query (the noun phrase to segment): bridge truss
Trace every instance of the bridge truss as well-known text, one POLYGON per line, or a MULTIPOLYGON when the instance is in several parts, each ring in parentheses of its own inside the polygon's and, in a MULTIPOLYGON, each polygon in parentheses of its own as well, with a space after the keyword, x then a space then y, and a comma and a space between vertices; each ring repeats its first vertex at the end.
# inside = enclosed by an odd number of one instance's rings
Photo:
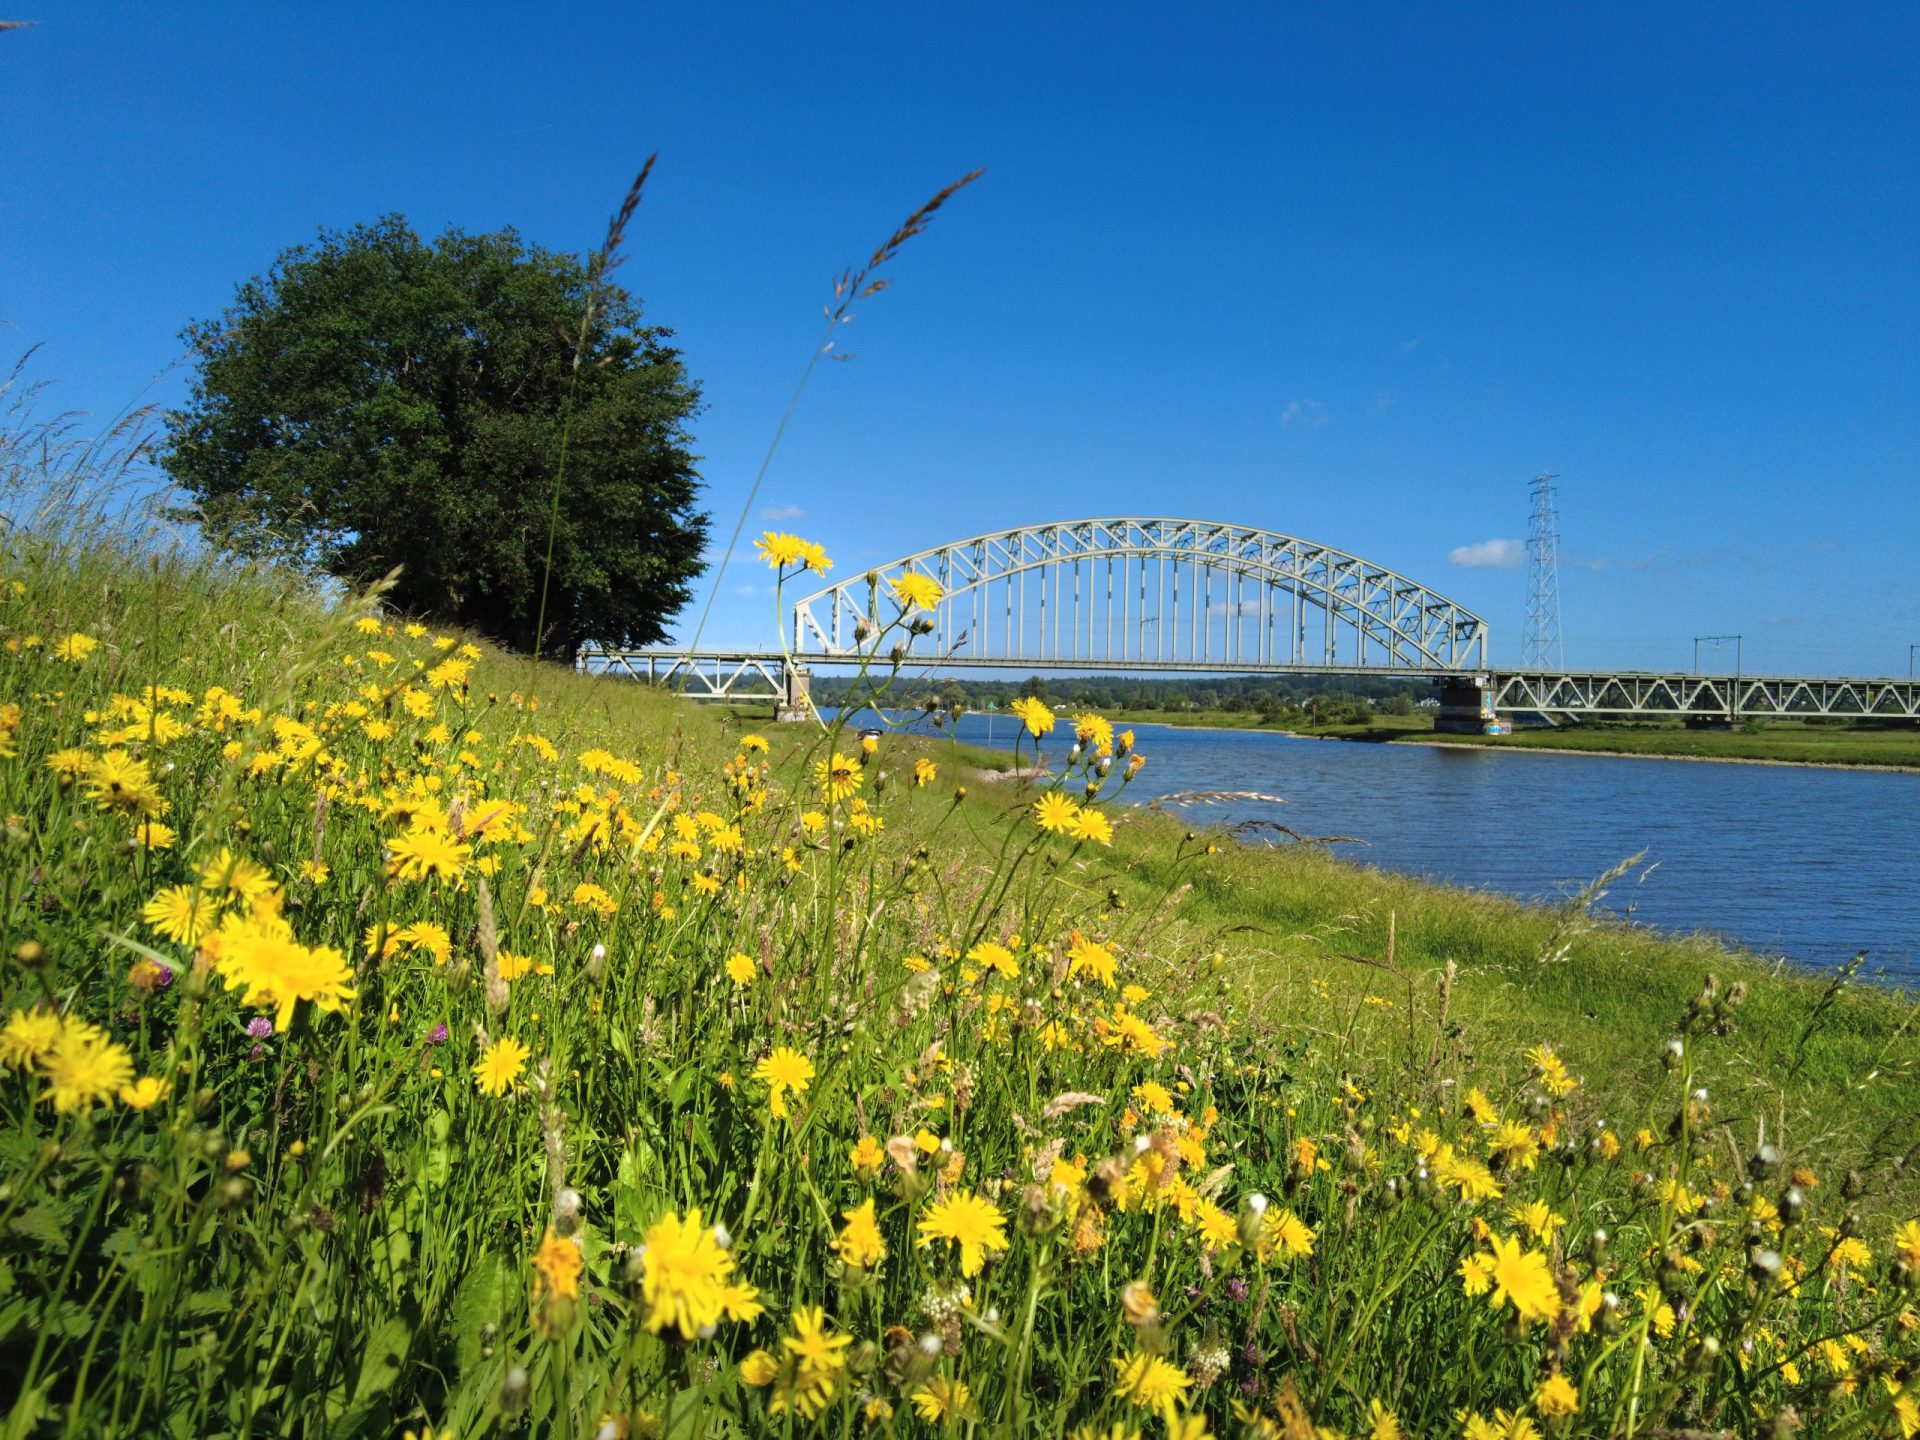
POLYGON ((1920 720, 1920 683, 1912 680, 1491 669, 1485 620, 1451 600, 1383 566, 1328 546, 1257 528, 1186 519, 1116 518, 1069 521, 993 532, 906 556, 803 597, 793 605, 792 651, 585 649, 580 668, 669 685, 696 699, 776 699, 783 714, 805 714, 810 669, 872 663, 917 674, 966 669, 1182 674, 1360 674, 1435 681, 1444 708, 1473 716, 1532 712, 1552 716, 1679 716, 1705 720, 1774 717, 1920 720), (889 584, 912 573, 938 581, 943 597, 930 612, 908 611, 894 596, 889 584))
POLYGON ((1885 679, 1739 676, 1672 673, 1517 671, 1491 673, 1484 679, 1489 701, 1498 711, 1589 716, 1673 716, 1728 719, 1767 718, 1920 719, 1920 681, 1885 679))
POLYGON ((847 659, 901 612, 887 584, 909 572, 931 576, 944 590, 928 633, 914 638, 909 651, 916 660, 1018 668, 1032 666, 1199 672, 1455 671, 1485 667, 1487 627, 1482 617, 1405 576, 1345 551, 1264 529, 1188 519, 1116 518, 1069 521, 1000 531, 919 552, 805 596, 793 608, 794 659, 847 659))
POLYGON ((626 650, 587 646, 578 655, 577 668, 594 674, 617 674, 678 690, 689 698, 717 700, 783 698, 786 693, 786 658, 778 652, 626 650))

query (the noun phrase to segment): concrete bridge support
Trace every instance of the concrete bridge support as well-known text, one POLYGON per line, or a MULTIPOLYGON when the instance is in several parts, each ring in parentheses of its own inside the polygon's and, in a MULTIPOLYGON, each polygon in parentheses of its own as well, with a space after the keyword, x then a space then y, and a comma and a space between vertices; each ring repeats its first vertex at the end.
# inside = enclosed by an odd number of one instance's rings
POLYGON ((1497 721, 1492 692, 1482 677, 1453 677, 1442 682, 1439 691, 1440 709, 1435 722, 1435 731, 1443 733, 1468 734, 1487 734, 1487 727, 1497 721))
POLYGON ((803 722, 814 717, 814 711, 810 696, 811 669, 791 662, 784 669, 784 693, 776 708, 775 723, 803 722))

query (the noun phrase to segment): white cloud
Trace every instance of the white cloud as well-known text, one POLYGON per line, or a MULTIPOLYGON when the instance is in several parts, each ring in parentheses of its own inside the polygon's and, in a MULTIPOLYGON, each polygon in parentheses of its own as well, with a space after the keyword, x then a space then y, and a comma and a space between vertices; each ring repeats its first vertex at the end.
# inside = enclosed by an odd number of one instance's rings
POLYGON ((1398 353, 1404 356, 1413 353, 1424 341, 1426 337, 1423 334, 1401 342, 1398 348, 1398 353))
POLYGON ((1329 419, 1326 405, 1321 401, 1313 399, 1294 399, 1289 402, 1281 414, 1280 422, 1283 427, 1298 425, 1308 428, 1319 428, 1325 426, 1329 419))
POLYGON ((807 513, 802 507, 789 503, 780 503, 764 507, 760 513, 762 519, 772 522, 794 521, 804 519, 807 513))
POLYGON ((1509 569, 1516 568, 1523 564, 1526 556, 1525 544, 1522 540, 1495 538, 1473 544, 1457 547, 1449 551, 1447 558, 1451 564, 1469 568, 1486 568, 1509 569))

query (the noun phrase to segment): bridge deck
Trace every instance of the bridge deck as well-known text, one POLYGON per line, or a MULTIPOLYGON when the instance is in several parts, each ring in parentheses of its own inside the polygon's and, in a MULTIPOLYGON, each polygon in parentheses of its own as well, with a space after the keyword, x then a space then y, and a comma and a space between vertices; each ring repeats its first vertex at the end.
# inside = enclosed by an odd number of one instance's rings
MULTIPOLYGON (((1378 665, 1330 665, 1305 663, 1177 663, 1099 659, 942 656, 907 653, 897 663, 902 672, 918 676, 946 671, 989 669, 1014 672, 1076 672, 1174 676, 1345 675, 1418 680, 1479 688, 1496 710, 1596 716, 1797 717, 1920 719, 1920 681, 1889 678, 1732 675, 1702 675, 1687 672, 1499 669, 1461 670, 1378 665)), ((860 656, 759 650, 622 650, 594 648, 581 652, 581 669, 676 685, 695 699, 783 698, 787 692, 787 667, 853 669, 862 663, 860 656)), ((871 664, 882 671, 896 663, 884 658, 871 664)))

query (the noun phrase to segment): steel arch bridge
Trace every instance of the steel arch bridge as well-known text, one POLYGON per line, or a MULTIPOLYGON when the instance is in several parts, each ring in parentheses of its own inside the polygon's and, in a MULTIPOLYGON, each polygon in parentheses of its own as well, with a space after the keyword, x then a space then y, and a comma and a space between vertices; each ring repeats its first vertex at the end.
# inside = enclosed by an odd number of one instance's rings
POLYGON ((1439 696, 1441 729, 1481 729, 1506 710, 1546 715, 1672 717, 1710 724, 1757 716, 1920 721, 1920 681, 1860 678, 1511 670, 1488 665, 1488 627, 1483 618, 1422 584, 1349 552, 1260 528, 1176 518, 1112 518, 1067 521, 991 532, 905 556, 807 595, 793 604, 791 650, 620 649, 588 646, 577 657, 581 669, 674 686, 693 699, 774 699, 784 719, 811 714, 810 669, 875 663, 927 671, 966 668, 1205 674, 1368 674, 1432 680, 1439 696), (907 611, 890 586, 910 574, 926 575, 941 586, 942 598, 930 612, 907 611))
POLYGON ((901 611, 889 584, 912 572, 931 577, 944 591, 922 634, 900 637, 911 659, 948 665, 1206 672, 1460 672, 1485 668, 1488 628, 1483 618, 1431 589, 1376 563, 1330 546, 1254 527, 1178 518, 1107 518, 1065 521, 982 534, 904 557, 801 598, 793 607, 792 656, 797 663, 856 659, 901 611))

